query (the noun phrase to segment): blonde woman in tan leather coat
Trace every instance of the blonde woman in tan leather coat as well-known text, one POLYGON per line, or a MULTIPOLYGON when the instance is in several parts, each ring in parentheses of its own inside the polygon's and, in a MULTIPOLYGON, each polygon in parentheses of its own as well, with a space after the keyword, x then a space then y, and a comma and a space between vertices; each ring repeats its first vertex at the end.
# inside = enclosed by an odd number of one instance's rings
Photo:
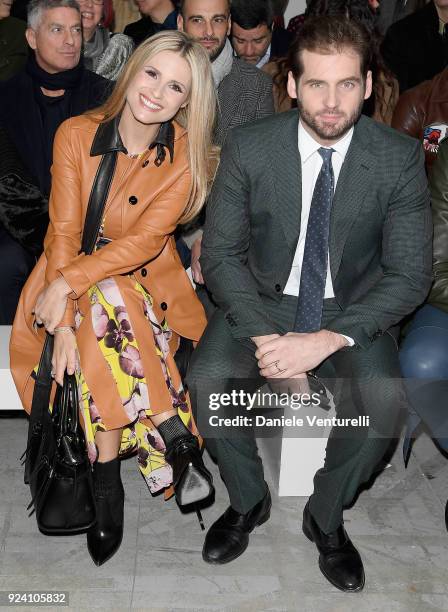
POLYGON ((11 361, 13 376, 25 409, 30 410, 34 382, 31 376, 41 354, 45 331, 55 335, 53 366, 55 380, 62 385, 64 371, 77 374, 89 455, 92 462, 98 521, 87 533, 88 550, 97 566, 105 562, 118 550, 122 539, 124 494, 120 476, 119 454, 138 452, 138 463, 152 493, 163 489, 168 496, 172 482, 179 505, 192 504, 212 494, 212 477, 203 465, 189 403, 173 358, 181 336, 197 342, 206 324, 204 313, 180 261, 172 235, 178 223, 187 222, 198 213, 206 196, 209 179, 210 144, 216 102, 209 60, 201 46, 181 32, 164 32, 143 43, 132 56, 107 103, 92 113, 65 121, 56 133, 50 202, 50 222, 43 254, 23 290, 11 337, 11 361), (103 186, 111 182, 96 248, 92 255, 78 254, 90 192, 103 155, 116 150, 116 167, 97 178, 103 186))

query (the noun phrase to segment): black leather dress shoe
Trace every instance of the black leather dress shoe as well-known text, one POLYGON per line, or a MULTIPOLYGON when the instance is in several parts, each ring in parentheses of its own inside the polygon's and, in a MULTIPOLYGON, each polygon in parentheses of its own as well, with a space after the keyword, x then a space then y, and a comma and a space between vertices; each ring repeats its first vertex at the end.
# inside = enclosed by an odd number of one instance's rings
POLYGON ((264 523, 269 519, 271 507, 271 498, 269 489, 263 499, 258 503, 246 514, 240 514, 230 506, 225 512, 210 528, 206 536, 202 554, 204 561, 213 564, 225 564, 235 559, 245 551, 249 542, 249 535, 255 527, 264 523))
POLYGON ((445 524, 447 531, 448 529, 448 500, 447 500, 445 508, 445 524))
POLYGON ((165 455, 166 459, 173 469, 173 482, 176 498, 180 506, 194 504, 209 497, 214 491, 212 475, 206 468, 203 462, 198 442, 196 437, 192 435, 188 435, 175 439, 172 444, 168 447, 165 455))
POLYGON ((365 582, 364 570, 361 558, 342 525, 335 531, 326 535, 319 527, 309 511, 309 502, 304 508, 302 529, 308 539, 315 543, 319 551, 319 567, 324 576, 337 588, 346 592, 357 592, 363 589, 365 582))

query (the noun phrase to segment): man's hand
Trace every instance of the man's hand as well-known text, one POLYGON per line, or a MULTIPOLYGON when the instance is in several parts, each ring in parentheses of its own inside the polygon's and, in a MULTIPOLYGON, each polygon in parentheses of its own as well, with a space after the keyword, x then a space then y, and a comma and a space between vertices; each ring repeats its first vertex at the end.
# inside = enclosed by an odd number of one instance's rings
POLYGON ((295 378, 315 368, 333 353, 348 345, 348 341, 342 335, 326 330, 310 333, 296 333, 290 332, 283 336, 275 337, 259 345, 255 354, 258 360, 261 375, 267 378, 295 378))
POLYGON ((49 333, 53 334, 54 330, 63 318, 66 308, 68 296, 72 291, 70 287, 61 275, 59 278, 51 282, 49 286, 38 296, 34 312, 37 324, 43 324, 49 333))
POLYGON ((193 244, 191 247, 191 268, 193 280, 198 284, 204 284, 204 281, 199 260, 201 254, 201 250, 202 236, 200 236, 193 244))
POLYGON ((264 344, 270 341, 282 337, 278 334, 270 334, 268 335, 253 337, 251 339, 257 347, 258 350, 263 344, 264 344))

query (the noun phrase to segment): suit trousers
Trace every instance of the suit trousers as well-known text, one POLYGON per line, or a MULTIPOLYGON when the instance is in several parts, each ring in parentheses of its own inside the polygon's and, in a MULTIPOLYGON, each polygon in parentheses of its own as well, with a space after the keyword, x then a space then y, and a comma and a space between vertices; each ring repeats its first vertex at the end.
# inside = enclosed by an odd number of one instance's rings
MULTIPOLYGON (((345 348, 332 355, 316 370, 316 374, 324 379, 334 395, 337 418, 350 418, 364 415, 369 417, 369 427, 333 427, 328 439, 324 466, 314 476, 314 491, 310 499, 310 511, 325 534, 335 530, 341 522, 344 508, 353 502, 360 485, 368 481, 383 457, 392 439, 397 437, 397 428, 405 401, 405 396, 400 373, 396 340, 391 333, 386 332, 365 349, 358 346, 345 348)), ((208 393, 230 393, 235 386, 235 379, 242 379, 245 391, 252 392, 261 387, 266 381, 259 373, 254 344, 249 338, 234 338, 221 310, 217 308, 191 358, 187 381, 195 417, 199 427, 202 419, 209 416, 208 393)), ((240 513, 246 513, 265 495, 266 489, 262 465, 254 435, 224 437, 218 429, 216 437, 205 437, 206 448, 217 462, 229 495, 231 506, 240 513)), ((292 329, 296 311, 297 297, 284 295, 280 303, 265 299, 266 311, 278 327, 278 333, 283 334, 292 329)), ((324 301, 322 328, 340 312, 339 305, 333 299, 324 301)))

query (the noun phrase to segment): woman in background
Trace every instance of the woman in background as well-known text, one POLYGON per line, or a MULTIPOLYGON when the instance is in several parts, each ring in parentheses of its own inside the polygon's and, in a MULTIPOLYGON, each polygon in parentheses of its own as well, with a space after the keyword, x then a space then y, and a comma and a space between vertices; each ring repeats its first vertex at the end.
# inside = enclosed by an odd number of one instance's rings
POLYGON ((112 12, 112 0, 77 0, 80 6, 82 21, 84 42, 83 59, 86 68, 112 81, 116 81, 120 73, 135 48, 131 38, 121 33, 111 34, 108 29, 103 23, 106 15, 110 16, 112 12))

